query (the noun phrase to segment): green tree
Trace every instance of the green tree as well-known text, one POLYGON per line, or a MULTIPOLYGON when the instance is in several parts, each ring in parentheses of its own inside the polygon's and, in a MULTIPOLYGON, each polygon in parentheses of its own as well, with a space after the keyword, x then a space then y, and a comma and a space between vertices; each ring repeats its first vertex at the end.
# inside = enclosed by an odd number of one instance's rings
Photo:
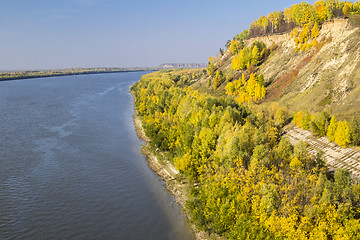
POLYGON ((360 125, 358 121, 353 118, 350 122, 349 125, 350 130, 351 134, 351 140, 353 145, 359 146, 360 144, 360 125))
POLYGON ((211 77, 209 77, 207 83, 207 87, 210 87, 211 85, 212 80, 211 77))
POLYGON ((263 208, 265 208, 267 213, 270 214, 279 207, 281 201, 280 199, 278 187, 274 184, 273 183, 269 184, 264 184, 262 187, 262 195, 261 204, 263 208))
POLYGON ((222 57, 224 53, 224 51, 221 47, 219 50, 220 57, 222 57))
POLYGON ((260 85, 261 86, 265 86, 265 84, 264 75, 262 74, 260 74, 258 78, 258 82, 260 85))
POLYGON ((325 111, 320 112, 322 113, 318 113, 312 116, 311 119, 310 128, 311 132, 321 137, 326 135, 328 126, 330 119, 329 114, 325 111))
POLYGON ((284 108, 281 107, 277 109, 275 114, 274 116, 274 120, 276 124, 280 127, 286 126, 285 125, 287 122, 289 118, 287 110, 284 108))
POLYGON ((308 111, 304 111, 301 118, 300 123, 300 127, 305 130, 308 130, 311 119, 311 116, 309 112, 308 111))

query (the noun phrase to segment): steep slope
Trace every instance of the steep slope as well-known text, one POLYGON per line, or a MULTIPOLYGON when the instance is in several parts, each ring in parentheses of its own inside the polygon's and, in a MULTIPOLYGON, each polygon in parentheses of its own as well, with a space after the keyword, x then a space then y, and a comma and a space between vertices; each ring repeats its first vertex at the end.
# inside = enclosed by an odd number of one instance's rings
POLYGON ((271 50, 271 54, 257 67, 251 67, 246 70, 232 70, 232 61, 234 57, 230 50, 226 50, 220 57, 215 58, 215 71, 222 71, 224 76, 220 86, 215 90, 206 83, 213 80, 215 76, 206 75, 195 85, 201 92, 208 92, 215 96, 225 96, 225 87, 228 83, 240 78, 242 74, 249 76, 251 72, 264 75, 265 83, 267 90, 265 102, 278 102, 292 111, 307 110, 313 112, 318 112, 325 109, 340 119, 350 119, 354 117, 360 119, 360 22, 360 16, 352 16, 347 19, 336 19, 323 23, 319 34, 317 46, 305 51, 296 51, 294 40, 291 36, 290 32, 247 39, 244 45, 249 47, 256 42, 263 42, 271 50))
POLYGON ((257 38, 268 45, 276 42, 277 48, 272 53, 267 61, 259 67, 259 71, 263 73, 268 84, 268 89, 267 100, 277 100, 284 105, 288 106, 291 110, 307 109, 311 111, 320 111, 326 108, 333 114, 340 115, 343 117, 358 117, 360 112, 360 41, 360 28, 350 23, 348 19, 334 19, 334 20, 323 24, 319 38, 321 41, 318 48, 309 52, 296 52, 295 47, 294 40, 290 38, 289 34, 278 36, 257 38))

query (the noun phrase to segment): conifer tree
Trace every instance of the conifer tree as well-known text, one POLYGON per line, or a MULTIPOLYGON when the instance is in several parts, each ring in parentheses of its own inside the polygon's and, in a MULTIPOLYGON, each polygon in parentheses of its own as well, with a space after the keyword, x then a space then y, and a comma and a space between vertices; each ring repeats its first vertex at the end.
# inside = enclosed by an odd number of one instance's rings
POLYGON ((264 75, 262 74, 260 74, 258 78, 258 83, 261 85, 259 86, 264 86, 265 84, 264 75))

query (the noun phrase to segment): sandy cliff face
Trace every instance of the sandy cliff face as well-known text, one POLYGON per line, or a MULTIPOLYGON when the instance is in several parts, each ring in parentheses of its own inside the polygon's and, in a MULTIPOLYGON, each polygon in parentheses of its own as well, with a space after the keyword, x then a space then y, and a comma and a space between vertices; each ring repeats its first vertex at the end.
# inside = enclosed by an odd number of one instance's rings
POLYGON ((248 40, 246 44, 250 44, 254 41, 263 41, 269 48, 274 42, 278 48, 271 54, 269 58, 259 69, 263 73, 268 84, 267 100, 277 100, 294 110, 303 109, 318 111, 328 109, 331 113, 348 117, 356 115, 360 116, 360 28, 352 26, 347 19, 335 19, 335 20, 324 23, 320 32, 319 41, 323 42, 323 46, 317 50, 314 49, 309 52, 295 52, 295 44, 293 39, 290 39, 290 34, 276 35, 272 36, 260 37, 248 40))
POLYGON ((289 38, 290 40, 290 33, 285 33, 287 34, 275 35, 267 36, 252 38, 248 40, 245 40, 245 44, 247 45, 251 45, 253 42, 257 41, 261 41, 265 43, 268 48, 269 48, 274 44, 278 44, 288 40, 289 38))

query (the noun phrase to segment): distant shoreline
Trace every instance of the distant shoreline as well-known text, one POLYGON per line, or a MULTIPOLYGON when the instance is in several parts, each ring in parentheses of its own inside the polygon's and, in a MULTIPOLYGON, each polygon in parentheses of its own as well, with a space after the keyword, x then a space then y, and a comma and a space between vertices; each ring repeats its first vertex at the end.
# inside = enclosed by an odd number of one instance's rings
POLYGON ((9 81, 14 80, 33 79, 38 78, 53 77, 66 76, 79 75, 96 74, 109 73, 130 72, 151 71, 155 71, 159 69, 155 68, 144 68, 142 69, 131 69, 97 70, 93 70, 89 69, 83 70, 83 69, 71 71, 71 70, 64 69, 66 70, 50 70, 45 72, 37 71, 16 71, 6 72, 0 73, 0 81, 9 81), (36 73, 39 72, 38 74, 36 73))
POLYGON ((130 68, 112 67, 76 68, 53 69, 51 70, 20 70, 0 71, 0 81, 5 81, 27 79, 39 78, 50 77, 67 76, 76 75, 95 74, 108 73, 129 72, 150 71, 154 71, 170 69, 175 68, 201 68, 206 67, 206 64, 190 63, 165 63, 157 67, 128 67, 130 68))

